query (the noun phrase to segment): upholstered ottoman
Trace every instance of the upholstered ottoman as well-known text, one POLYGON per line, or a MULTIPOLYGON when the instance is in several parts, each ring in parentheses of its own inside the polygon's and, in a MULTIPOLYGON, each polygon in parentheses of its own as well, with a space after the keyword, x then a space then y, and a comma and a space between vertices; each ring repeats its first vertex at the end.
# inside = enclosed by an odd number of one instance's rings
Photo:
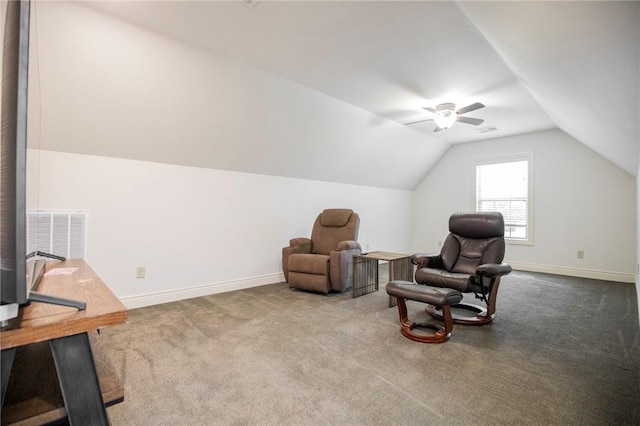
POLYGON ((396 297, 401 325, 401 331, 404 336, 412 340, 425 343, 439 343, 447 341, 450 337, 452 330, 453 323, 449 305, 459 303, 462 299, 462 293, 454 289, 432 287, 407 281, 395 280, 389 282, 386 287, 388 295, 396 297), (439 325, 432 323, 415 323, 408 320, 407 310, 405 300, 411 300, 424 303, 438 307, 442 307, 443 319, 444 325, 439 325), (429 328, 437 331, 432 335, 415 334, 412 330, 417 327, 429 328))

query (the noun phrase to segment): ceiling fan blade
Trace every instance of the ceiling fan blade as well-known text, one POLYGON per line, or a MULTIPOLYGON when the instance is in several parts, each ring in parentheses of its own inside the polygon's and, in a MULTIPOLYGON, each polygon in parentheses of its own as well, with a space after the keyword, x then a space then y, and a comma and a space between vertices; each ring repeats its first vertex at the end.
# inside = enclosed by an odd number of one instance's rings
POLYGON ((478 102, 467 106, 460 109, 456 112, 459 115, 467 113, 481 108, 485 107, 485 105, 481 103, 478 102))
POLYGON ((407 123, 404 124, 406 125, 410 125, 419 123, 423 122, 432 121, 435 119, 431 118, 429 119, 420 120, 416 121, 407 123))
POLYGON ((444 130, 444 129, 440 127, 437 124, 434 130, 434 132, 436 132, 444 130))
POLYGON ((468 117, 457 117, 456 121, 477 126, 478 125, 482 124, 484 121, 483 119, 480 119, 468 117))
POLYGON ((423 109, 430 112, 435 114, 436 112, 437 111, 433 108, 427 107, 423 107, 423 109))

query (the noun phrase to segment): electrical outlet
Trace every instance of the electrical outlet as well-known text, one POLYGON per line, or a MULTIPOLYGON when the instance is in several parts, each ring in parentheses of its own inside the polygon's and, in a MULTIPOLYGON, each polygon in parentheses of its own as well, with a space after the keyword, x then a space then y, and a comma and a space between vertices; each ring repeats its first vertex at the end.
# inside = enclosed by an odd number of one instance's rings
POLYGON ((141 279, 141 278, 145 278, 145 267, 143 266, 141 266, 136 268, 136 278, 141 279))
POLYGON ((583 259, 584 257, 584 251, 580 250, 578 251, 577 252, 577 258, 579 259, 583 259))

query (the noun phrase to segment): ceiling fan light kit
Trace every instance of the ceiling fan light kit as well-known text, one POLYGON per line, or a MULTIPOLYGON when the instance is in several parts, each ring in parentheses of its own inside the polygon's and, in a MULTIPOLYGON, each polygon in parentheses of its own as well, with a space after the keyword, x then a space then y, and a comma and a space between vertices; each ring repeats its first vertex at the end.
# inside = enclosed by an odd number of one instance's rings
POLYGON ((436 107, 436 115, 435 122, 437 126, 444 130, 445 130, 452 126, 456 119, 455 108, 455 104, 451 103, 444 103, 446 104, 441 104, 436 107))

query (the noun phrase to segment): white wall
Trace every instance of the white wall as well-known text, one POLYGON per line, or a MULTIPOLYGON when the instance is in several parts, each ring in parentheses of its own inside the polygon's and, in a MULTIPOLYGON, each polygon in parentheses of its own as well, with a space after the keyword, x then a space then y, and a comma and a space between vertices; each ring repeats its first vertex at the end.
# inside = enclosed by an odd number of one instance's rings
MULTIPOLYGON (((640 166, 636 178, 636 221, 637 219, 636 238, 637 249, 636 268, 635 272, 636 274, 636 286, 637 306, 639 321, 640 323, 640 166)), ((638 117, 638 122, 640 122, 640 117, 638 117)))
POLYGON ((90 210, 89 263, 115 294, 132 307, 281 281, 281 248, 287 245, 290 238, 309 235, 316 216, 323 208, 338 207, 352 208, 361 215, 360 240, 363 248, 406 251, 410 230, 411 191, 383 189, 155 163, 40 150, 39 155, 31 155, 30 171, 39 170, 39 176, 30 178, 30 190, 38 190, 37 207, 41 209, 86 209, 90 210), (146 279, 136 279, 136 266, 146 266, 146 279))
POLYGON ((416 251, 440 251, 436 243, 446 237, 448 216, 454 211, 475 211, 475 159, 528 152, 533 152, 534 174, 534 246, 508 245, 506 260, 518 268, 564 274, 633 282, 636 271, 636 191, 634 178, 560 130, 548 131, 453 146, 423 180, 414 193, 412 247, 416 251), (577 250, 584 250, 584 259, 577 259, 577 250))

